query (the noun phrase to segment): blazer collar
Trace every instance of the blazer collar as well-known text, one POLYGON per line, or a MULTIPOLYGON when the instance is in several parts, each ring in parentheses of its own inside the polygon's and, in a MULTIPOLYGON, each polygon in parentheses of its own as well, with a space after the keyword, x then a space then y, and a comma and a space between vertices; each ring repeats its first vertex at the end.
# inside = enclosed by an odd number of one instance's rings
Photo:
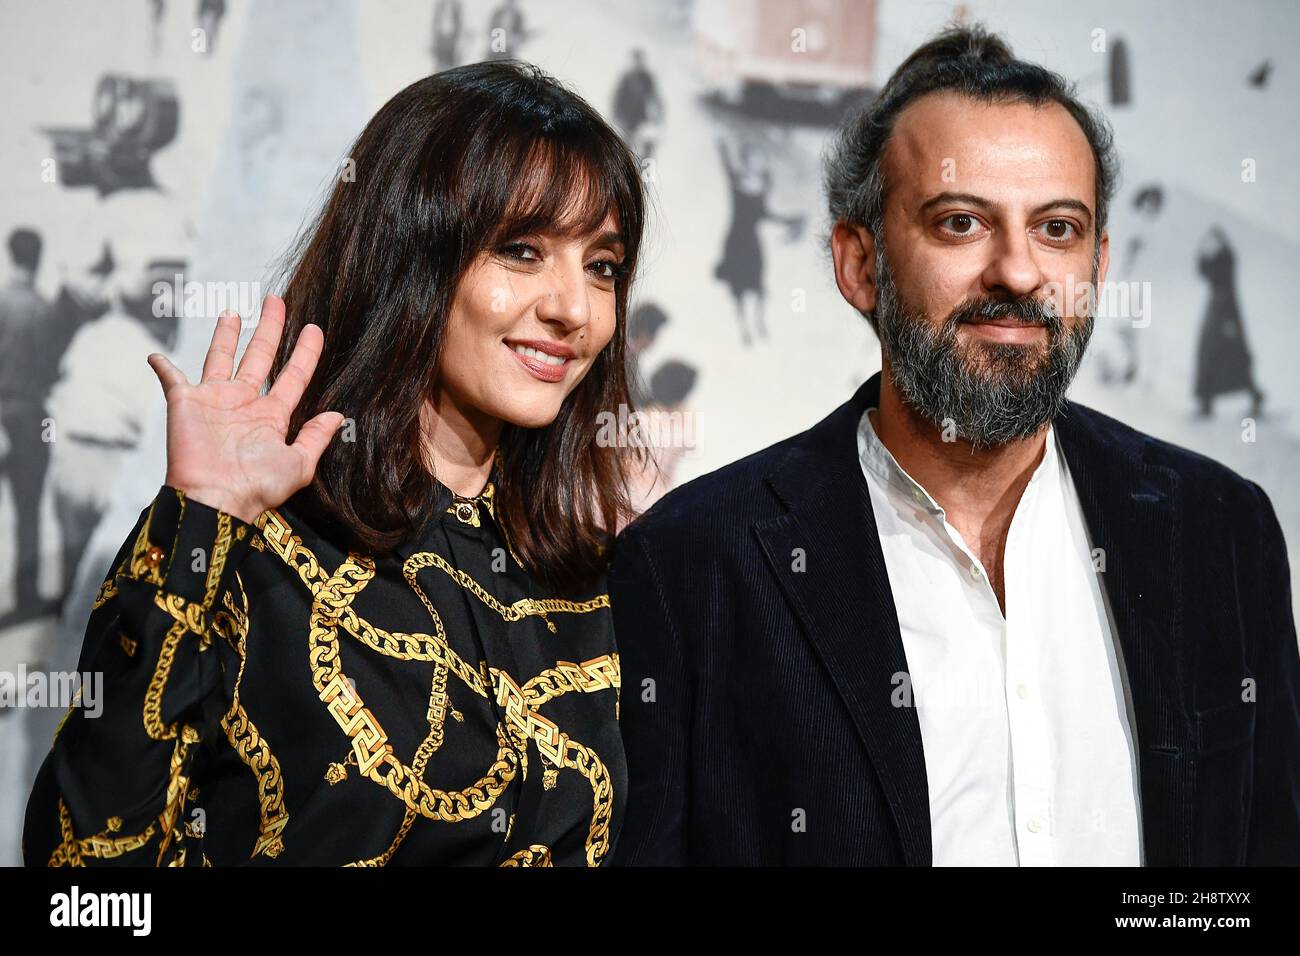
MULTIPOLYGON (((780 585, 848 709, 889 802, 907 865, 932 864, 928 789, 919 722, 907 699, 907 667, 898 619, 867 486, 858 459, 856 432, 863 411, 880 400, 880 373, 862 384, 852 398, 792 442, 765 480, 787 511, 754 524, 754 530, 780 585)), ((1175 512, 1178 480, 1170 470, 1147 464, 1143 436, 1072 402, 1054 422, 1095 549, 1104 560, 1103 580, 1128 675, 1136 730, 1146 865, 1186 865, 1190 860, 1188 719, 1182 693, 1182 660, 1177 648, 1179 572, 1175 512)))
POLYGON ((857 458, 856 431, 862 412, 879 398, 879 374, 860 386, 854 397, 793 442, 766 482, 787 509, 782 515, 756 523, 754 529, 782 589, 848 709, 888 801, 897 829, 906 865, 930 865, 932 853, 928 790, 919 723, 913 707, 895 705, 907 692, 907 668, 897 616, 866 483, 857 458))

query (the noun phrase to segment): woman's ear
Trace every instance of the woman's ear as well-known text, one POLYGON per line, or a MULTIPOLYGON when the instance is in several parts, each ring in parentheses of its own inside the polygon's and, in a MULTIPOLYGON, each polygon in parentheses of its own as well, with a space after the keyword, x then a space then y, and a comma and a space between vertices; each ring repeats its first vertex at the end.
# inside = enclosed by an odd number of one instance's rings
POLYGON ((875 241, 870 232, 862 225, 840 221, 834 226, 831 236, 831 243, 836 283, 844 299, 861 314, 866 315, 875 309, 877 294, 875 267, 875 241))

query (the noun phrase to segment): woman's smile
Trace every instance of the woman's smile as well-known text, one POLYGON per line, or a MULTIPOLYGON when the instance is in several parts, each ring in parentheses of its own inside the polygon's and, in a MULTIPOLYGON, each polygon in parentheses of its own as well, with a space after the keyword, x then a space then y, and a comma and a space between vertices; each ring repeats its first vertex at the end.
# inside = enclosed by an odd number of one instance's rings
POLYGON ((516 361, 535 378, 550 383, 558 383, 564 379, 569 365, 575 355, 572 349, 557 342, 545 340, 503 340, 503 344, 508 348, 516 361))

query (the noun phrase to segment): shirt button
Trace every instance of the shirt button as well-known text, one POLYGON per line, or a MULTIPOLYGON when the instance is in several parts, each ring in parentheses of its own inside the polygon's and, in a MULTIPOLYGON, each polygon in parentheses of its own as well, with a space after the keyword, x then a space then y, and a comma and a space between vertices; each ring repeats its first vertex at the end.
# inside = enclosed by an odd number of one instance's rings
POLYGON ((1017 684, 1016 691, 1017 695, 1022 699, 1028 698, 1028 689, 1024 683, 1017 684))
POLYGON ((925 494, 919 489, 913 489, 912 495, 915 500, 919 502, 924 502, 925 498, 925 494))
POLYGON ((972 563, 969 568, 969 572, 972 578, 972 579, 979 580, 982 575, 981 569, 977 563, 972 563))
POLYGON ((145 554, 145 559, 148 564, 155 568, 159 566, 165 554, 162 548, 155 545, 149 547, 145 554))
POLYGON ((1031 819, 1027 824, 1027 829, 1032 833, 1038 833, 1041 828, 1040 822, 1036 819, 1031 819))

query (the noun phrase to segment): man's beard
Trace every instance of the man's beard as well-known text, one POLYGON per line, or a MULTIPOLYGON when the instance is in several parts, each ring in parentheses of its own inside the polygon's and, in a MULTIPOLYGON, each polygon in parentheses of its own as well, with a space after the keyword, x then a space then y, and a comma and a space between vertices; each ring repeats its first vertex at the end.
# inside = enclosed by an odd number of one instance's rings
MULTIPOLYGON (((1031 436, 1064 409, 1067 389, 1080 365, 1094 326, 1091 307, 1068 332, 1052 302, 1029 295, 1014 300, 974 299, 962 302, 937 330, 927 316, 902 305, 881 245, 877 252, 878 300, 875 316, 892 380, 905 404, 949 437, 963 439, 976 448, 996 447, 1031 436), (957 338, 961 323, 975 318, 1010 318, 1046 326, 1048 344, 1003 343, 957 338)), ((1096 263, 1094 259, 1093 285, 1095 289, 1096 263)))

